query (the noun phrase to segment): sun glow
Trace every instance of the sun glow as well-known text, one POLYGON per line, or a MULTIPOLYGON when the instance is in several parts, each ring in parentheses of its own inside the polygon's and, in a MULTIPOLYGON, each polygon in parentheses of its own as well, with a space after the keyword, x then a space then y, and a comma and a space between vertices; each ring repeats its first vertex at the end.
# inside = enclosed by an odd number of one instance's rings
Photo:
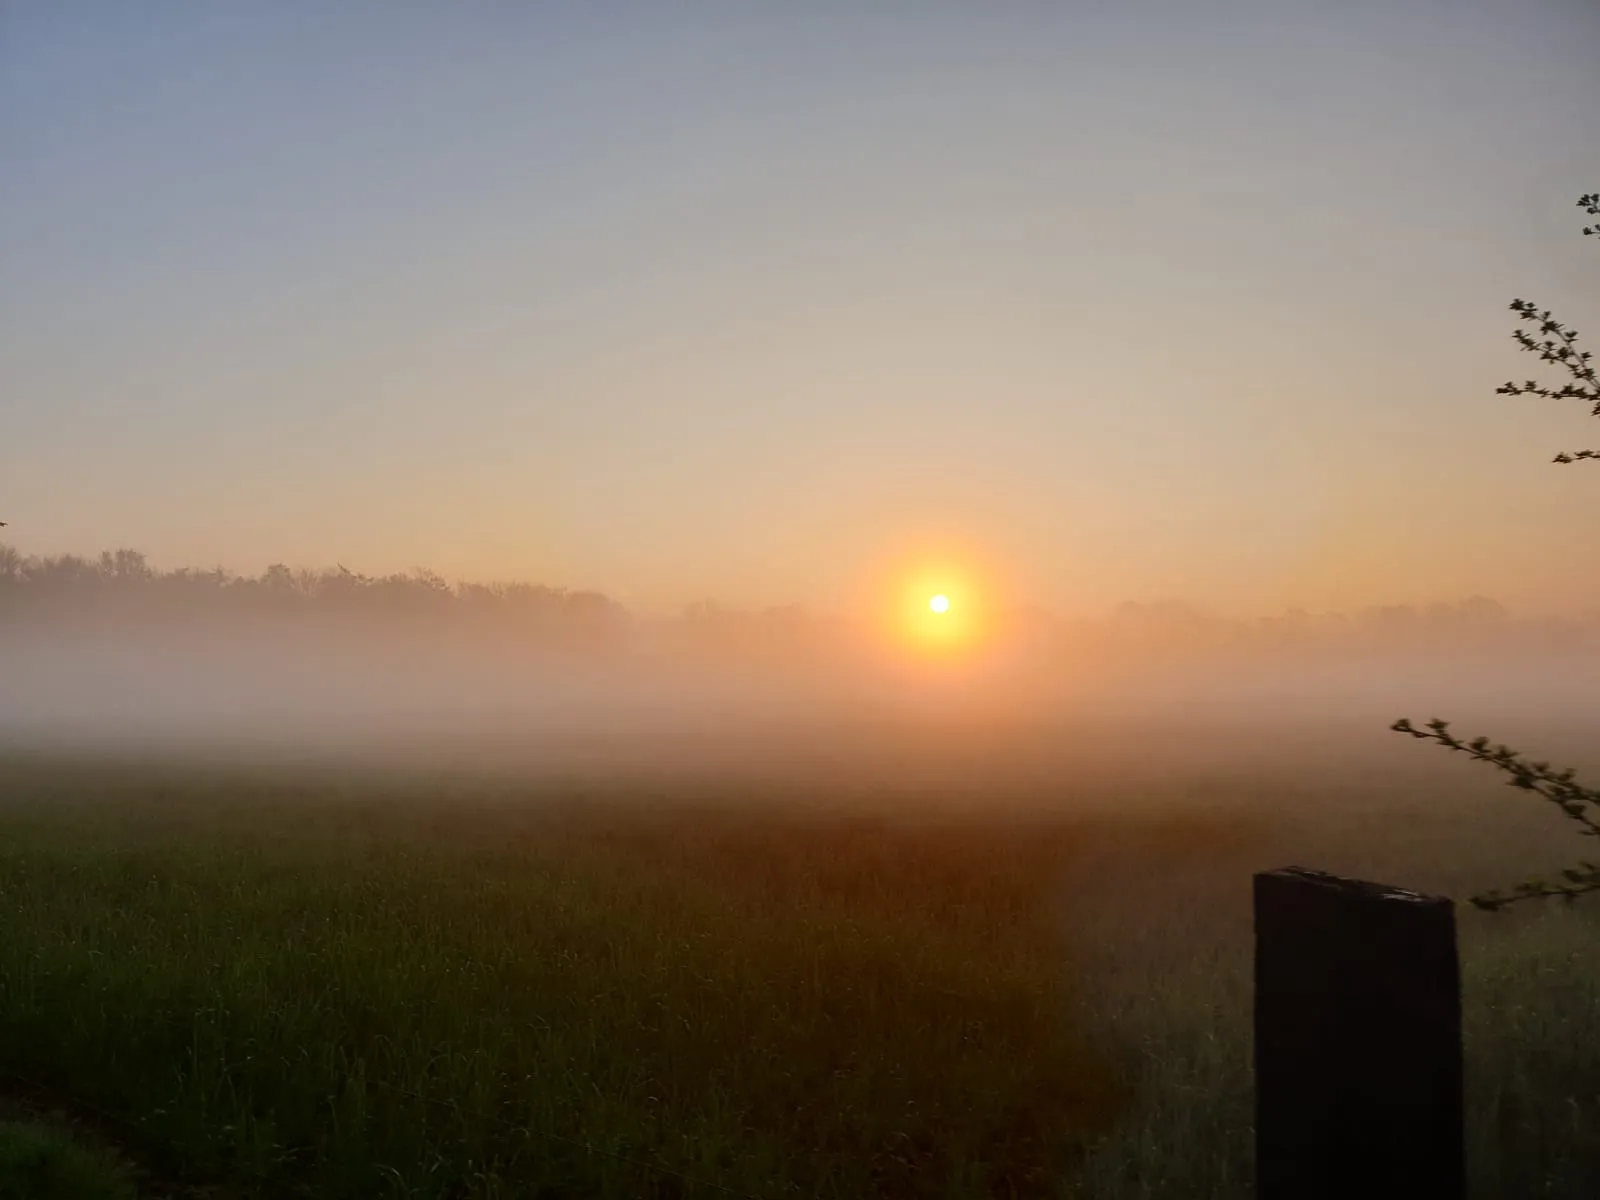
POLYGON ((985 623, 984 593, 974 573, 961 569, 948 559, 906 568, 897 583, 891 621, 893 641, 918 659, 964 658, 979 647, 985 623))
POLYGON ((937 677, 948 675, 948 668, 969 665, 987 659, 999 634, 998 613, 1003 606, 1007 573, 993 555, 962 539, 918 538, 920 544, 889 550, 881 555, 868 582, 880 648, 901 663, 936 669, 937 677))

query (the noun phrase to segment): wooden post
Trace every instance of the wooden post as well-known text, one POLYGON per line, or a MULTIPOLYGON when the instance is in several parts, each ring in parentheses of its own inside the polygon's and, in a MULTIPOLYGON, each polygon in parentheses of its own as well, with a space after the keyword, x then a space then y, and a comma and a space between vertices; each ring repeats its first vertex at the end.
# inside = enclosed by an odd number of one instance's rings
POLYGON ((1464 1194, 1463 1084, 1459 971, 1452 900, 1290 867, 1254 876, 1256 1145, 1258 1200, 1381 1200, 1391 1197, 1461 1200, 1464 1194))

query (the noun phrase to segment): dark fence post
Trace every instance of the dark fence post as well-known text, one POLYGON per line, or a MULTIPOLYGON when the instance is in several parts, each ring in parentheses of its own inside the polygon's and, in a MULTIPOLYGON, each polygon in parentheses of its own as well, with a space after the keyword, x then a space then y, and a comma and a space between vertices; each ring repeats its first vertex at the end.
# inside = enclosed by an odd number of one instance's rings
POLYGON ((1465 1185, 1459 968, 1452 901, 1294 867, 1255 875, 1255 1035, 1257 1196, 1262 1200, 1307 1200, 1399 1197, 1462 1200, 1465 1185))

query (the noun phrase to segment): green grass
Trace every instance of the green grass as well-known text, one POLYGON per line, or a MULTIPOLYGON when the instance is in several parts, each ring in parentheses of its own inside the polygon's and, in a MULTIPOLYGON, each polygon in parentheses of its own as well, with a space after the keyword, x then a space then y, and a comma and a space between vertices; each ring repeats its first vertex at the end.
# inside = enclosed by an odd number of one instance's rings
POLYGON ((135 1190, 127 1170, 107 1153, 84 1145, 59 1131, 31 1122, 0 1121, 0 1200, 134 1200, 135 1190))
POLYGON ((1001 825, 883 829, 844 818, 753 821, 728 811, 606 812, 289 795, 232 803, 179 790, 175 797, 123 797, 116 805, 13 801, 0 842, 0 1064, 139 1123, 141 1144, 163 1170, 327 1197, 677 1194, 698 1178, 755 1195, 1046 1195, 1067 1169, 1073 1148, 1114 1114, 1106 1070, 1069 1021, 1067 959, 1045 902, 1065 839, 1001 825))
MULTIPOLYGON (((1247 1194, 1250 1180, 1249 872, 1295 861, 1461 894, 1545 854, 1546 842, 1509 833, 1539 819, 1497 796, 1401 811, 1395 796, 1373 794, 1329 813, 1328 793, 1291 794, 1272 781, 1191 781, 1069 813, 811 809, 544 792, 443 779, 408 787, 323 778, 8 765, 0 781, 0 1068, 128 1122, 131 1151, 159 1174, 225 1184, 228 1195, 348 1197, 675 1196, 1198 1196, 1247 1194)), ((1600 927, 1591 908, 1493 916, 1463 912, 1473 1177, 1479 1196, 1594 1196, 1600 1173, 1600 927)))

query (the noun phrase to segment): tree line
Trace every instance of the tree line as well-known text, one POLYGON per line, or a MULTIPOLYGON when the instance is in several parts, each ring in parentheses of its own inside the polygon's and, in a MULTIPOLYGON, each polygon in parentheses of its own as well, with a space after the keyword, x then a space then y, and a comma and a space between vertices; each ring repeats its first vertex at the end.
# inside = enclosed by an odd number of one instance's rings
POLYGON ((239 614, 291 616, 338 614, 376 618, 461 618, 476 624, 511 625, 554 633, 599 636, 620 634, 628 620, 623 608, 603 593, 524 583, 453 583, 428 570, 372 576, 342 567, 311 571, 274 563, 255 577, 217 569, 156 570, 142 553, 132 550, 108 551, 93 559, 77 555, 23 556, 13 548, 0 545, 0 620, 42 616, 118 615, 158 617, 239 614))
MULTIPOLYGON (((158 570, 138 551, 122 549, 98 555, 27 556, 0 544, 0 625, 42 618, 192 619, 236 615, 307 617, 337 615, 376 622, 459 623, 477 628, 537 631, 556 640, 571 637, 586 643, 621 638, 639 624, 619 602, 599 591, 517 582, 452 582, 427 569, 373 576, 340 566, 314 571, 273 564, 256 576, 215 569, 158 570)), ((1269 617, 1241 618, 1216 615, 1180 602, 1124 603, 1103 618, 1061 619, 1036 611, 1006 630, 1037 645, 1184 652, 1370 647, 1379 648, 1480 645, 1573 648, 1585 641, 1600 645, 1600 615, 1562 620, 1518 619, 1494 600, 1479 596, 1452 603, 1379 605, 1351 613, 1315 613, 1294 609, 1269 617)), ((665 624, 680 643, 754 653, 784 645, 816 648, 848 635, 849 624, 793 605, 747 611, 702 600, 687 606, 665 624)))

